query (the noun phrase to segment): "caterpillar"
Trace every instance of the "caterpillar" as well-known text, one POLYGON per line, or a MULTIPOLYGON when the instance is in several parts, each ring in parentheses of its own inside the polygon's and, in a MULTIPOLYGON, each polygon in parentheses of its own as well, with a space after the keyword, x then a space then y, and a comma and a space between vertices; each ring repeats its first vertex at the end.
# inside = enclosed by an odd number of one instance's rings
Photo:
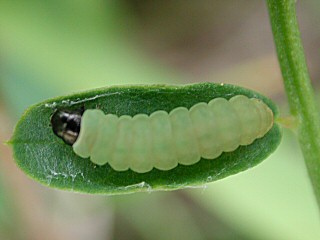
POLYGON ((88 158, 97 165, 103 165, 107 163, 116 171, 125 171, 129 169, 138 173, 145 173, 150 171, 154 168, 161 170, 169 170, 175 168, 178 164, 187 165, 195 164, 202 158, 211 160, 217 158, 224 152, 231 152, 235 150, 241 145, 249 145, 256 139, 263 137, 273 127, 273 112, 267 105, 257 98, 249 98, 243 95, 236 95, 228 100, 224 98, 215 98, 207 103, 201 102, 194 105, 189 109, 182 107, 177 107, 169 112, 158 110, 149 115, 145 114, 138 114, 134 116, 107 114, 98 109, 88 109, 84 111, 57 110, 51 117, 53 132, 67 144, 71 145, 75 154, 83 158, 88 158))

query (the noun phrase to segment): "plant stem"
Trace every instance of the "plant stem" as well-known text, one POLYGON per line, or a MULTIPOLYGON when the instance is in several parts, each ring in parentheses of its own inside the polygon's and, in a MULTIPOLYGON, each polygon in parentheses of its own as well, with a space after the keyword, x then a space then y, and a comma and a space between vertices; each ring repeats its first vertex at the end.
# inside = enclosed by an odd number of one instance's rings
POLYGON ((320 207, 320 118, 316 106, 313 92, 302 45, 296 17, 296 11, 295 6, 296 0, 267 0, 273 33, 285 87, 287 93, 291 114, 298 119, 298 136, 300 144, 318 204, 320 207))

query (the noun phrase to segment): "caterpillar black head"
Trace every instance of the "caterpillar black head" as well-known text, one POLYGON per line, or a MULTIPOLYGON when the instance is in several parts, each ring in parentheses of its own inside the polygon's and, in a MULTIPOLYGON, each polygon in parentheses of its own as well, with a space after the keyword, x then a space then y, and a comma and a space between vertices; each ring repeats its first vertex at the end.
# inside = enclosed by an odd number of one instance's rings
POLYGON ((83 111, 60 110, 59 110, 56 110, 52 116, 51 119, 51 123, 54 134, 61 138, 65 143, 69 145, 73 145, 77 139, 80 131, 81 119, 83 112, 83 111))

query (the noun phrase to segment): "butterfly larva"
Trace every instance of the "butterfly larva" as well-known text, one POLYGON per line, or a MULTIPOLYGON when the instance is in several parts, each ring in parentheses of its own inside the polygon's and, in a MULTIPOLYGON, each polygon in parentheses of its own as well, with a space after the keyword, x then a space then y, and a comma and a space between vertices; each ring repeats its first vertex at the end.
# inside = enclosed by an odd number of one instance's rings
POLYGON ((51 120, 54 132, 67 143, 73 146, 74 152, 82 158, 90 158, 93 163, 100 165, 108 163, 115 171, 124 171, 130 169, 139 173, 144 173, 156 168, 162 170, 170 170, 179 164, 190 165, 197 163, 201 158, 210 159, 215 159, 223 152, 232 152, 241 145, 249 145, 256 139, 264 136, 273 127, 273 111, 259 99, 251 98, 241 95, 237 95, 228 100, 221 98, 212 99, 209 103, 197 103, 189 109, 182 107, 177 107, 168 113, 161 110, 155 111, 149 116, 145 114, 138 114, 132 117, 127 115, 117 116, 113 114, 107 114, 97 109, 88 109, 82 114, 69 111, 58 111, 53 115, 51 120))

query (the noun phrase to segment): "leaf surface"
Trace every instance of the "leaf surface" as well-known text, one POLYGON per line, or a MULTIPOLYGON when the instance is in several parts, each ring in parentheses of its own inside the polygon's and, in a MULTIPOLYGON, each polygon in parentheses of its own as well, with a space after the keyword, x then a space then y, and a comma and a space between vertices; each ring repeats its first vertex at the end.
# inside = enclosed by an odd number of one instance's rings
POLYGON ((9 143, 13 146, 14 157, 18 165, 27 175, 45 185, 56 188, 78 192, 105 194, 118 194, 142 191, 165 190, 170 190, 199 185, 217 180, 253 167, 269 156, 279 144, 281 139, 281 130, 276 122, 273 127, 264 137, 256 140, 249 146, 241 146, 233 152, 225 153, 213 160, 201 159, 198 163, 189 166, 179 165, 170 171, 163 171, 155 169, 147 173, 137 173, 130 170, 122 172, 115 171, 107 164, 103 166, 97 166, 88 159, 82 159, 73 152, 72 147, 66 144, 54 134, 50 125, 50 117, 56 109, 71 109, 78 110, 82 108, 89 109, 99 108, 105 112, 119 115, 135 115, 139 113, 150 114, 157 110, 164 110, 168 112, 175 108, 180 106, 189 108, 198 102, 209 102, 212 98, 222 97, 227 99, 240 94, 250 97, 254 97, 262 100, 273 110, 276 119, 278 113, 277 108, 271 100, 253 91, 232 85, 208 83, 177 86, 156 85, 146 86, 119 86, 97 89, 72 95, 51 99, 33 106, 26 111, 16 126, 13 136, 9 143))

